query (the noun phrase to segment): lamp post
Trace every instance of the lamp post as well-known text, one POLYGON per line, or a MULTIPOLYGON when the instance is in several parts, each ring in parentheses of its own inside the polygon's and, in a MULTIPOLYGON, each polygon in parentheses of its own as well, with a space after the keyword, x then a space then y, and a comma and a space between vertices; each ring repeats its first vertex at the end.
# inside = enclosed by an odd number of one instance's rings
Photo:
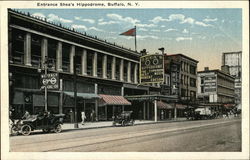
MULTIPOLYGON (((48 109, 47 91, 47 82, 42 82, 44 86, 44 93, 45 91, 44 96, 45 94, 44 98, 44 102, 45 108, 44 109, 46 113, 48 109)), ((46 55, 43 63, 44 67, 44 79, 45 81, 47 77, 47 72, 48 68, 47 63, 48 58, 46 55)), ((39 73, 41 73, 41 69, 43 69, 42 67, 39 67, 38 70, 39 73)))

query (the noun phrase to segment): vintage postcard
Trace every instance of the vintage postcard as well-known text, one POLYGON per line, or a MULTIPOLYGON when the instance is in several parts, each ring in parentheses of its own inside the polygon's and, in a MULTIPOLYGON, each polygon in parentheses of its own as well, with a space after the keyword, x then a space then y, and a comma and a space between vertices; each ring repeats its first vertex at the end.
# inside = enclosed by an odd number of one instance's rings
POLYGON ((249 31, 249 4, 245 1, 111 1, 2 1, 0 9, 1 21, 1 153, 1 160, 66 159, 153 159, 157 160, 166 159, 249 159, 249 31))

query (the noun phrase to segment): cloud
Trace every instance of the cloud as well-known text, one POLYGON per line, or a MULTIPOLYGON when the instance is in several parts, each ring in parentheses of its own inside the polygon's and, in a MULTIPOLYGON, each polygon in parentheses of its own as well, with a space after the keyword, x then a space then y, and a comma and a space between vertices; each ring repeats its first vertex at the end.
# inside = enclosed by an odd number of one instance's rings
POLYGON ((181 32, 184 33, 188 33, 190 32, 186 29, 185 29, 181 32))
POLYGON ((90 23, 93 24, 95 23, 95 20, 91 19, 84 19, 80 17, 74 17, 76 21, 77 20, 90 23))
POLYGON ((200 26, 207 27, 212 27, 214 26, 210 24, 206 24, 202 22, 198 21, 196 21, 195 24, 200 26))
POLYGON ((36 13, 32 14, 33 17, 37 17, 43 19, 47 18, 46 17, 44 14, 40 13, 36 13))
POLYGON ((186 23, 192 24, 196 21, 192 18, 187 18, 183 20, 179 23, 183 24, 186 23))
POLYGON ((93 30, 101 32, 102 32, 104 31, 95 27, 91 27, 87 30, 93 30))
POLYGON ((160 16, 158 16, 153 19, 148 21, 150 21, 154 23, 158 23, 162 21, 168 21, 168 19, 165 19, 160 16))
POLYGON ((106 22, 104 21, 100 21, 99 20, 98 25, 107 25, 116 24, 120 22, 110 21, 106 22))
POLYGON ((107 14, 106 16, 111 19, 122 22, 126 23, 130 23, 135 24, 141 21, 130 17, 124 17, 118 14, 107 14))
POLYGON ((159 32, 161 31, 157 29, 153 29, 150 31, 155 32, 159 32))
POLYGON ((136 24, 137 27, 144 27, 149 28, 156 27, 158 25, 152 24, 136 24))
POLYGON ((177 31, 177 29, 176 29, 171 28, 166 30, 163 32, 165 32, 177 31))
POLYGON ((137 29, 140 31, 148 31, 148 29, 142 28, 137 29))
POLYGON ((51 21, 65 23, 71 23, 74 21, 66 19, 65 19, 58 16, 54 14, 49 14, 48 17, 48 21, 51 21))
POLYGON ((74 24, 70 26, 75 29, 82 29, 86 31, 88 30, 86 26, 82 25, 78 25, 74 24))
POLYGON ((164 25, 159 26, 162 28, 167 27, 164 25))
POLYGON ((212 19, 208 18, 202 20, 205 22, 214 22, 218 20, 217 18, 212 19))
POLYGON ((187 40, 192 40, 192 37, 177 37, 176 40, 177 42, 187 40))
POLYGON ((155 36, 151 35, 153 36, 148 35, 142 36, 141 35, 137 35, 137 39, 141 39, 142 40, 150 38, 153 39, 159 39, 159 37, 155 36))

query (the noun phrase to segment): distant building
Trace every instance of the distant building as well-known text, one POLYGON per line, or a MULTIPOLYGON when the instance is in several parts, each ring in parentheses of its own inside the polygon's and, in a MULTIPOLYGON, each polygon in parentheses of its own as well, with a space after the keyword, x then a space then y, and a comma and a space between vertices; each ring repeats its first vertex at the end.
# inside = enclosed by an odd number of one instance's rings
POLYGON ((226 66, 225 65, 229 67, 229 74, 235 77, 235 92, 236 96, 235 101, 237 104, 241 102, 241 95, 242 79, 241 75, 242 71, 242 51, 238 51, 240 52, 226 52, 222 54, 222 66, 226 66))
POLYGON ((197 67, 198 61, 187 56, 182 54, 176 54, 172 55, 166 55, 165 58, 165 71, 169 76, 170 74, 170 83, 171 95, 177 95, 179 99, 179 100, 183 101, 188 100, 194 101, 196 99, 197 89, 197 67))
POLYGON ((207 103, 234 103, 234 94, 235 96, 234 89, 234 82, 235 78, 232 76, 223 71, 219 70, 211 70, 207 67, 206 66, 204 71, 199 71, 198 74, 198 98, 200 102, 207 103))

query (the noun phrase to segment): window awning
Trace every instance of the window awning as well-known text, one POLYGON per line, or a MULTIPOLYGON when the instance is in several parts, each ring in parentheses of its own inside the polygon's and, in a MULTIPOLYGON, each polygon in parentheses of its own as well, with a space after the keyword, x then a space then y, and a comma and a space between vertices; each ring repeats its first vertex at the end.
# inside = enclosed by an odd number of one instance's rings
MULTIPOLYGON (((95 99, 96 98, 97 99, 101 97, 96 94, 92 93, 77 93, 77 97, 79 97, 85 99, 95 99)), ((65 92, 63 93, 71 97, 74 97, 74 92, 65 92)))
POLYGON ((176 108, 179 109, 183 109, 187 108, 187 105, 180 104, 176 104, 176 108))
POLYGON ((112 105, 131 105, 131 102, 130 102, 122 96, 107 95, 101 94, 99 95, 101 98, 99 102, 99 106, 112 105))
POLYGON ((162 101, 157 101, 157 108, 160 109, 173 109, 174 107, 173 106, 162 101))

